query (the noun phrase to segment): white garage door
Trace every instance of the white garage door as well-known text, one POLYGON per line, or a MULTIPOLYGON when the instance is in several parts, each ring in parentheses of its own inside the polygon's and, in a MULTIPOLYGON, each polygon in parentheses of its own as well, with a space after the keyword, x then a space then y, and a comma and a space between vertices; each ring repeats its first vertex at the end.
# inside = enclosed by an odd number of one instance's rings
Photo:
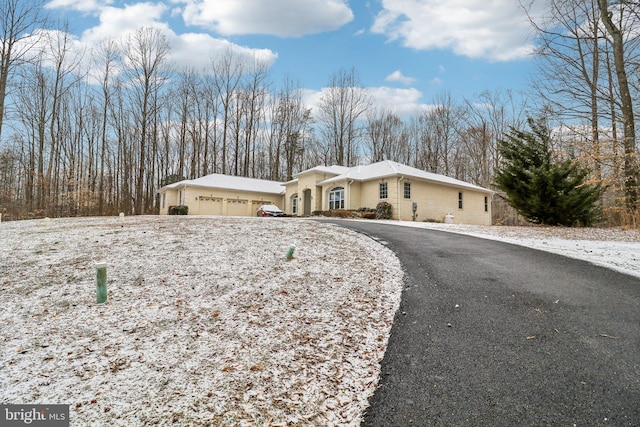
POLYGON ((227 216, 247 216, 248 208, 247 203, 248 205, 248 200, 231 200, 227 199, 227 216))
POLYGON ((222 215, 222 207, 223 203, 221 198, 201 197, 199 205, 199 214, 204 215, 222 215))

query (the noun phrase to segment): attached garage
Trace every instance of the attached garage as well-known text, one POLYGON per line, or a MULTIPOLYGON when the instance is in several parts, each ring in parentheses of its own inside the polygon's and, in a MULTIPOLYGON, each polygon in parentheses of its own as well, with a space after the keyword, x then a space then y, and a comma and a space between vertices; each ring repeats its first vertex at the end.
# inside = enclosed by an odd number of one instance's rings
POLYGON ((158 192, 160 196, 160 214, 168 214, 170 206, 183 205, 188 206, 188 215, 255 216, 259 206, 266 204, 274 204, 283 209, 285 187, 279 182, 232 176, 220 174, 212 174, 198 179, 181 181, 162 187, 158 192))

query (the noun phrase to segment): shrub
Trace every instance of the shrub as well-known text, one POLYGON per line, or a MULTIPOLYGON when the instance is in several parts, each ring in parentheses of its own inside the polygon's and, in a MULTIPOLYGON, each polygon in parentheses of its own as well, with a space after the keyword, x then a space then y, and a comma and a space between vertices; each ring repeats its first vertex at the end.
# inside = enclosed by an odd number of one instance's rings
POLYGON ((495 176, 495 185, 504 193, 503 198, 526 219, 537 224, 573 226, 589 226, 601 220, 599 202, 603 189, 599 184, 591 185, 587 181, 590 171, 572 159, 555 158, 554 142, 551 131, 543 120, 528 119, 531 132, 514 129, 503 139, 498 141, 498 149, 502 159, 502 163, 495 176))
POLYGON ((376 214, 375 209, 373 212, 369 211, 363 211, 361 214, 362 218, 367 219, 376 219, 376 214))
POLYGON ((386 202, 382 201, 384 202, 379 202, 376 207, 376 219, 391 219, 392 215, 392 206, 390 203, 386 202))
POLYGON ((429 219, 426 219, 422 222, 433 223, 441 223, 444 221, 442 220, 431 218, 427 218, 429 219))
POLYGON ((188 215, 188 206, 186 205, 180 205, 176 206, 169 206, 169 207, 168 211, 169 215, 188 215))
POLYGON ((329 211, 329 216, 341 218, 356 218, 360 216, 356 211, 350 210, 331 210, 333 211, 329 211))

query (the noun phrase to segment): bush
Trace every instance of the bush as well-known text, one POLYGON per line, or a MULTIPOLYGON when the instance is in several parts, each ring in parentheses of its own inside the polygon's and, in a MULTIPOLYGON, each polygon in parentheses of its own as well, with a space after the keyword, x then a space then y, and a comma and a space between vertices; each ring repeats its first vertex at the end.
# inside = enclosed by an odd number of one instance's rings
POLYGON ((500 196, 529 221, 538 224, 572 226, 589 226, 601 220, 601 211, 598 202, 603 191, 601 184, 589 185, 587 179, 590 171, 572 159, 556 158, 551 131, 544 120, 529 119, 530 132, 513 129, 504 139, 498 141, 498 149, 502 159, 502 163, 495 176, 495 184, 504 194, 500 196))
POLYGON ((379 202, 376 207, 376 219, 391 219, 392 217, 392 206, 390 203, 386 202, 382 201, 384 202, 379 202))
POLYGON ((188 206, 186 205, 179 205, 177 206, 169 206, 168 211, 169 215, 188 215, 188 206))
POLYGON ((376 214, 375 210, 373 211, 365 211, 361 212, 361 214, 362 218, 367 219, 376 219, 376 214))
POLYGON ((443 220, 436 219, 432 218, 427 218, 429 219, 426 219, 422 222, 433 223, 443 223, 443 220))
POLYGON ((342 218, 357 218, 361 216, 355 211, 351 210, 350 210, 332 210, 327 212, 328 216, 342 218))

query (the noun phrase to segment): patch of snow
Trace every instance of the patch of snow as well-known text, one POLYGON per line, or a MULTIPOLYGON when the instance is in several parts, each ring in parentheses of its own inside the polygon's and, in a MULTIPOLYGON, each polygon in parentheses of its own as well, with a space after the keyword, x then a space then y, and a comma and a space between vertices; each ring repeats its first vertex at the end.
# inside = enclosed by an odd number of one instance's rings
POLYGON ((4 222, 0 224, 0 324, 0 403, 70 404, 71 426, 104 425, 116 426, 153 425, 358 425, 378 382, 379 370, 402 289, 403 273, 397 257, 388 249, 355 232, 317 222, 291 219, 237 218, 180 216, 144 216, 123 218, 101 217, 4 222), (108 302, 96 304, 96 263, 107 263, 108 302), (284 257, 290 246, 296 246, 293 260, 284 257))

